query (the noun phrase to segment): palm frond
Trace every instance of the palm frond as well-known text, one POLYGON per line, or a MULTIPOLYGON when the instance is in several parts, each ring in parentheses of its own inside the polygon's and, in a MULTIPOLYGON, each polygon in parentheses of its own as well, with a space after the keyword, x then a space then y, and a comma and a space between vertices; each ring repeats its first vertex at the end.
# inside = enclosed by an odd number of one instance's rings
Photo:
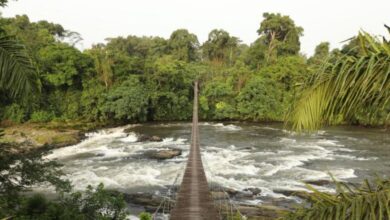
POLYGON ((39 83, 36 69, 33 66, 30 58, 29 58, 23 45, 20 44, 9 36, 0 36, 0 89, 7 91, 12 98, 27 96, 33 94, 39 91, 39 83))
POLYGON ((389 26, 385 24, 386 25, 384 25, 387 30, 389 33, 390 35, 390 27, 389 26))
MULTIPOLYGON (((321 70, 315 77, 314 82, 302 95, 288 115, 288 121, 291 122, 293 129, 298 131, 309 130, 315 130, 326 124, 331 124, 337 121, 341 118, 348 122, 357 112, 363 108, 375 111, 382 110, 389 104, 390 96, 390 59, 389 46, 386 41, 381 41, 365 32, 361 32, 358 36, 361 52, 358 56, 354 56, 347 54, 340 57, 334 62, 329 62, 325 64, 321 70)), ((371 116, 375 112, 371 112, 371 116)))
POLYGON ((381 220, 390 219, 390 182, 387 180, 377 179, 375 184, 371 184, 366 180, 361 187, 352 189, 348 184, 336 182, 337 193, 333 194, 321 192, 309 185, 307 186, 311 193, 308 193, 309 203, 290 213, 282 219, 285 220, 307 220, 311 219, 326 220, 330 219, 347 220, 363 219, 372 220, 381 220))

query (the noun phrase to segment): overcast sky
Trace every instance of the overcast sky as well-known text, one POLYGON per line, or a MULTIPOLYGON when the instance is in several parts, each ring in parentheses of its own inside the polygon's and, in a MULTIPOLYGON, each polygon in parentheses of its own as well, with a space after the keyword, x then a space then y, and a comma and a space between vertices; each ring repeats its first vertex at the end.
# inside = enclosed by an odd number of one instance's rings
POLYGON ((105 38, 109 37, 133 35, 160 36, 168 38, 173 31, 179 28, 185 28, 196 34, 201 42, 205 41, 210 30, 217 28, 221 28, 238 37, 245 43, 251 43, 258 37, 256 32, 262 19, 263 12, 279 12, 289 16, 300 26, 304 27, 304 36, 301 40, 303 53, 312 54, 316 45, 323 41, 331 41, 331 47, 339 47, 341 41, 353 36, 361 29, 379 35, 387 35, 382 24, 390 24, 390 0, 108 0, 19 0, 15 2, 11 1, 8 7, 2 10, 3 16, 7 17, 19 14, 27 14, 32 21, 45 20, 61 24, 67 29, 80 33, 84 39, 80 48, 89 48, 93 43, 104 42, 105 38))

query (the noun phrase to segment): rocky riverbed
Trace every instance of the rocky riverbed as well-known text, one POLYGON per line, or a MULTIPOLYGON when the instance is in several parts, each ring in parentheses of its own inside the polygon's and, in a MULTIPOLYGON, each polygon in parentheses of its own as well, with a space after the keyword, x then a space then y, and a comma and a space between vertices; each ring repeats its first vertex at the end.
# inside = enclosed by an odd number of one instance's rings
POLYGON ((76 144, 83 140, 85 137, 84 135, 85 131, 79 129, 71 128, 57 128, 55 129, 38 124, 23 124, 21 125, 17 125, 6 127, 4 128, 3 135, 1 139, 1 142, 10 144, 14 146, 12 150, 16 153, 39 149, 40 148, 45 146, 49 146, 53 148, 58 148, 76 144))

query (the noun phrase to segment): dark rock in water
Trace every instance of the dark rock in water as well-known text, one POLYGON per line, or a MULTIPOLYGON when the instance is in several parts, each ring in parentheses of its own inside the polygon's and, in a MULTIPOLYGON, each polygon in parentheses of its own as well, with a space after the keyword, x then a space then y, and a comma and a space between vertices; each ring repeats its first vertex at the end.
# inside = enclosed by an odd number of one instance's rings
POLYGON ((136 193, 134 194, 124 194, 124 198, 126 202, 133 204, 144 206, 153 207, 157 208, 164 198, 153 195, 155 194, 145 193, 136 193))
POLYGON ((229 188, 215 188, 210 190, 213 192, 226 192, 229 196, 230 197, 234 197, 239 191, 229 188))
POLYGON ((260 205, 262 206, 239 205, 237 207, 241 214, 242 214, 248 217, 248 219, 259 220, 266 220, 277 219, 283 216, 287 213, 287 210, 274 206, 268 206, 260 205))
POLYGON ((334 182, 327 180, 306 180, 308 181, 303 181, 307 184, 309 184, 319 186, 323 186, 332 184, 334 182))
POLYGON ((131 128, 126 128, 122 131, 125 133, 129 133, 133 132, 133 127, 129 127, 131 128))
POLYGON ((153 142, 161 142, 163 139, 161 137, 155 136, 150 136, 142 134, 138 134, 137 137, 137 142, 144 142, 148 141, 153 142))
POLYGON ((160 137, 156 136, 152 136, 150 139, 150 141, 155 142, 160 142, 164 140, 160 137))
POLYGON ((233 196, 237 199, 253 199, 254 197, 253 193, 249 191, 241 191, 243 192, 239 192, 233 196))
POLYGON ((247 188, 243 190, 246 191, 250 192, 254 195, 257 195, 261 193, 263 191, 261 189, 257 188, 247 188))
POLYGON ((150 140, 150 136, 145 135, 141 134, 137 134, 137 142, 142 142, 149 141, 150 140))
MULTIPOLYGON (((156 206, 143 206, 145 210, 145 212, 152 213, 153 213, 159 208, 156 206)), ((160 211, 161 213, 161 210, 160 211)))
POLYGON ((97 157, 102 157, 106 154, 102 153, 98 153, 94 155, 97 157))
POLYGON ((279 207, 284 208, 287 210, 294 210, 297 206, 299 204, 296 199, 291 199, 283 197, 278 198, 272 197, 268 197, 268 196, 266 197, 259 197, 262 201, 262 205, 267 205, 279 207))
MULTIPOLYGON (((144 142, 148 141, 153 142, 160 142, 164 140, 161 137, 153 135, 153 136, 148 135, 144 134, 140 134, 138 133, 136 134, 137 138, 137 142, 144 142)), ((127 128, 123 130, 123 132, 128 134, 129 133, 134 132, 133 127, 129 127, 131 128, 127 128)))
POLYGON ((229 196, 234 196, 239 192, 233 189, 227 188, 223 190, 229 194, 229 196))
POLYGON ((145 156, 150 159, 155 159, 160 160, 171 159, 182 154, 182 150, 178 149, 168 149, 168 150, 150 151, 145 152, 144 156, 145 156))
MULTIPOLYGON (((161 196, 156 195, 149 193, 137 193, 133 194, 124 194, 124 198, 127 203, 135 205, 142 206, 145 210, 145 211, 153 213, 158 209, 159 205, 163 202, 164 198, 161 196)), ((172 207, 174 206, 174 201, 172 200, 167 200, 165 201, 167 206, 172 207)), ((159 210, 162 211, 163 209, 159 210)))
POLYGON ((280 189, 276 189, 274 190, 273 191, 273 192, 287 196, 293 196, 298 197, 302 199, 309 199, 310 197, 310 193, 305 191, 286 190, 280 189))

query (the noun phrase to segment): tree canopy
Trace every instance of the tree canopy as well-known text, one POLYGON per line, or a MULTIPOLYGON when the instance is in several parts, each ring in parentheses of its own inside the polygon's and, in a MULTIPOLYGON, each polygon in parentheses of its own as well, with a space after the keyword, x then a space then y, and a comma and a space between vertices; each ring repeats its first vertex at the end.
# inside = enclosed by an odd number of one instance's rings
MULTIPOLYGON (((357 60, 364 56, 368 61, 370 57, 357 47, 365 42, 365 49, 376 55, 376 48, 383 48, 379 54, 384 54, 386 45, 372 44, 368 40, 362 41, 356 38, 347 43, 342 49, 330 51, 330 43, 324 42, 319 44, 310 58, 300 54, 300 38, 303 34, 303 29, 288 16, 277 13, 264 13, 257 32, 259 36, 251 45, 242 44, 240 40, 221 28, 211 30, 206 41, 201 45, 196 35, 185 29, 174 30, 169 38, 142 36, 112 37, 83 51, 76 48, 73 43, 81 36, 58 24, 47 21, 31 22, 25 14, 11 18, 0 18, 0 24, 7 42, 12 42, 13 48, 12 52, 17 52, 19 60, 12 59, 22 64, 25 70, 12 73, 8 70, 2 72, 1 90, 6 91, 0 94, 0 118, 18 123, 30 120, 34 122, 56 120, 85 120, 106 123, 119 123, 156 120, 186 120, 191 118, 192 94, 192 81, 197 78, 201 80, 200 115, 203 119, 218 120, 226 120, 283 121, 287 112, 291 109, 297 99, 305 95, 305 88, 316 84, 314 79, 338 75, 334 71, 352 66, 350 59, 357 60), (27 94, 35 94, 27 103, 19 102, 15 96, 23 96, 27 94), (317 74, 324 71, 323 77, 317 74), (15 79, 15 86, 10 79, 15 79)), ((355 112, 335 121, 353 123, 386 123, 386 108, 381 108, 375 113, 377 120, 372 120, 362 112, 355 112)), ((13 55, 3 49, 4 59, 13 55)), ((363 65, 363 61, 356 61, 356 65, 363 65)))

